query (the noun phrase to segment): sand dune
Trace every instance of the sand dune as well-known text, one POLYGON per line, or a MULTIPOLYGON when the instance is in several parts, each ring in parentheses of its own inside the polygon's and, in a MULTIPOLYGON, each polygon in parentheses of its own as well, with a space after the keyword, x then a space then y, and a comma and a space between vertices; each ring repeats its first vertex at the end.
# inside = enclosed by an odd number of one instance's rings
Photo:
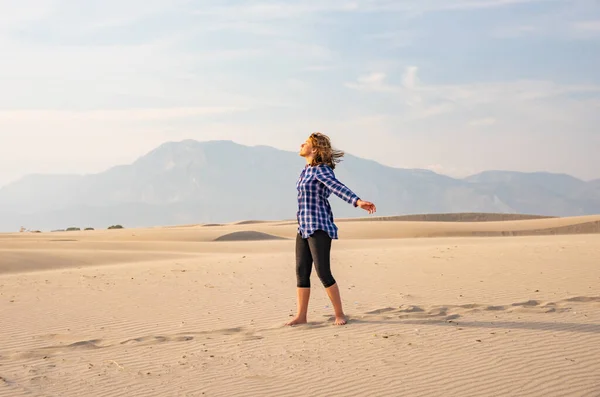
MULTIPOLYGON (((543 217, 520 220, 450 221, 446 219, 438 221, 420 221, 400 220, 392 217, 381 220, 383 218, 366 218, 339 220, 338 224, 341 238, 348 239, 375 239, 398 238, 491 235, 531 235, 597 233, 600 215, 557 218, 543 217)), ((258 222, 249 221, 238 224, 220 224, 175 226, 150 228, 107 230, 42 233, 12 233, 0 234, 0 242, 17 245, 26 241, 36 241, 46 243, 73 242, 144 241, 171 242, 175 241, 188 242, 210 242, 228 234, 242 232, 253 232, 245 235, 249 237, 263 233, 276 237, 295 238, 297 223, 288 221, 280 222, 258 222)), ((460 218, 460 214, 448 214, 460 218)))
POLYGON ((230 223, 233 225, 249 225, 260 224, 271 223, 271 221, 257 220, 244 220, 246 221, 241 221, 230 223))
POLYGON ((230 233, 218 237, 213 241, 253 241, 276 240, 284 240, 285 238, 265 233, 254 231, 239 231, 230 233))
POLYGON ((333 244, 332 265, 350 321, 346 327, 333 327, 331 305, 314 271, 309 324, 291 328, 282 325, 295 311, 294 245, 295 225, 288 222, 245 222, 207 227, 200 225, 78 232, 0 234, 0 397, 41 396, 308 396, 600 396, 600 216, 482 221, 466 215, 455 223, 439 217, 434 220, 359 220, 339 222, 341 239, 333 244))

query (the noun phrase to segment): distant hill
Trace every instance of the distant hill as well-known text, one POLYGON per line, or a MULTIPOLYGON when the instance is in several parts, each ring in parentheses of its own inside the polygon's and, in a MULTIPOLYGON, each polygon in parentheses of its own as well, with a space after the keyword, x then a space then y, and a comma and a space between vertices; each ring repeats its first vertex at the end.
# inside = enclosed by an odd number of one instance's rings
MULTIPOLYGON (((0 231, 17 231, 21 227, 40 230, 62 229, 72 226, 102 228, 117 224, 129 227, 197 223, 219 223, 250 219, 278 220, 295 218, 296 208, 295 183, 304 165, 303 160, 295 153, 264 146, 249 147, 228 141, 201 142, 187 140, 163 144, 131 164, 117 166, 99 174, 85 175, 32 175, 0 188, 0 231)), ((337 177, 362 197, 377 204, 379 216, 405 215, 410 214, 483 212, 564 216, 594 214, 600 213, 600 180, 588 182, 563 174, 490 171, 457 180, 428 170, 392 168, 348 154, 336 170, 337 177)), ((332 196, 331 201, 336 217, 357 217, 367 214, 332 196)))

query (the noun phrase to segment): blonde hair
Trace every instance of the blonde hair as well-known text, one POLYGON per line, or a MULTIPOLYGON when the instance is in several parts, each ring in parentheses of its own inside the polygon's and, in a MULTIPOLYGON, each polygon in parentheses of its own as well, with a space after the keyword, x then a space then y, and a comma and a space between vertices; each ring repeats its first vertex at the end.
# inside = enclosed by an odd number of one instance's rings
POLYGON ((319 132, 315 132, 310 135, 309 139, 316 152, 310 165, 313 166, 323 164, 327 165, 333 169, 335 169, 337 163, 341 162, 341 158, 346 154, 342 151, 333 149, 332 147, 330 138, 326 135, 319 132))

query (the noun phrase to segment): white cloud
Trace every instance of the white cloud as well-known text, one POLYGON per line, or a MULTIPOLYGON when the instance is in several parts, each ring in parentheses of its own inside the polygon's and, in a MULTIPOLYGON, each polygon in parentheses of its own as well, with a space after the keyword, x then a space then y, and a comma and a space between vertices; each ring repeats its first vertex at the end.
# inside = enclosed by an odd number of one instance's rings
POLYGON ((308 61, 329 60, 332 56, 332 51, 325 46, 311 43, 304 43, 299 41, 287 40, 278 40, 271 43, 268 47, 270 53, 275 54, 280 57, 295 58, 301 58, 304 62, 308 61))
MULTIPOLYGON (((385 145, 396 148, 398 160, 388 160, 388 165, 422 167, 453 176, 465 176, 467 170, 480 171, 486 169, 542 170, 571 173, 584 178, 596 175, 589 166, 593 161, 594 151, 589 145, 598 147, 600 140, 594 128, 600 120, 597 108, 600 95, 600 85, 559 83, 551 81, 503 81, 460 84, 433 84, 422 81, 408 89, 402 84, 391 84, 388 80, 378 81, 377 90, 365 78, 346 86, 369 94, 370 102, 382 97, 378 103, 389 116, 386 128, 397 130, 396 138, 388 138, 385 145), (564 153, 578 153, 580 157, 587 159, 586 166, 570 163, 564 153), (539 148, 533 156, 528 150, 533 141, 539 148), (490 133, 481 134, 483 128, 490 133), (584 174, 574 169, 586 170, 584 174), (475 152, 467 147, 475 147, 475 152), (512 154, 506 157, 507 150, 512 154)), ((404 69, 402 76, 412 76, 411 69, 404 69)))
POLYGON ((586 32, 600 32, 600 19, 598 20, 592 20, 575 22, 573 26, 575 30, 586 32))
POLYGON ((293 79, 289 79, 286 81, 286 85, 290 90, 298 92, 305 92, 307 89, 309 85, 304 81, 297 79, 291 78, 293 79))
POLYGON ((91 122, 144 121, 163 120, 192 117, 233 113, 250 110, 246 108, 228 107, 182 107, 178 108, 132 109, 103 109, 82 111, 60 110, 0 110, 0 129, 10 129, 12 123, 28 122, 34 120, 42 125, 49 123, 58 122, 62 123, 69 122, 91 122))
POLYGON ((375 41, 380 41, 386 43, 389 47, 394 49, 399 48, 407 47, 413 44, 415 40, 417 35, 415 31, 406 29, 402 30, 398 30, 388 31, 365 35, 365 38, 375 41))
POLYGON ((523 25, 521 26, 510 26, 498 28, 492 30, 492 36, 500 38, 517 38, 537 33, 541 32, 538 27, 527 25, 523 25))
MULTIPOLYGON (((439 60, 448 48, 439 48, 441 35, 469 34, 469 45, 480 46, 488 33, 507 36, 544 35, 545 40, 597 36, 598 22, 586 6, 570 5, 536 15, 530 6, 527 13, 496 13, 494 7, 508 7, 531 0, 330 0, 249 1, 227 2, 209 0, 196 3, 185 0, 113 0, 77 3, 72 0, 32 0, 22 3, 0 0, 0 156, 0 169, 13 171, 19 162, 18 173, 37 171, 50 164, 50 171, 99 170, 112 164, 132 160, 167 139, 234 139, 242 143, 296 148, 296 140, 311 130, 323 130, 337 136, 339 145, 354 153, 391 164, 401 157, 403 167, 443 164, 446 170, 490 167, 500 165, 527 167, 531 157, 525 152, 508 159, 495 158, 489 147, 501 147, 510 136, 549 145, 537 164, 582 170, 590 168, 600 169, 600 163, 574 164, 562 160, 557 151, 568 148, 579 156, 595 143, 587 133, 598 123, 598 78, 578 74, 576 62, 530 64, 525 71, 512 51, 476 81, 470 73, 473 63, 455 58, 439 60), (486 24, 455 26, 418 23, 411 16, 453 10, 486 12, 486 24), (520 80, 517 76, 536 76, 536 67, 556 80, 520 80), (464 141, 478 145, 479 158, 463 148, 464 141), (406 47, 431 36, 426 46, 406 47), (364 144, 365 130, 378 143, 364 144), (567 133, 580 138, 562 142, 567 133), (559 28, 552 31, 551 24, 560 20, 559 28), (423 70, 437 79, 433 84, 423 70), (453 77, 464 83, 453 84, 453 77), (90 154, 99 147, 100 154, 90 154)), ((550 51, 569 51, 550 42, 548 48, 535 47, 544 61, 550 51)), ((501 40, 489 40, 489 46, 500 45, 501 40)), ((528 50, 528 39, 518 45, 528 50)), ((565 5, 567 1, 557 0, 551 3, 565 5)))
POLYGON ((322 72, 334 70, 337 67, 333 65, 312 65, 314 66, 309 66, 302 68, 302 71, 311 72, 322 72))
POLYGON ((382 85, 386 77, 385 73, 371 73, 371 74, 359 77, 358 80, 359 84, 378 86, 382 85))
MULTIPOLYGON (((495 8, 514 5, 520 4, 542 2, 548 2, 549 0, 469 0, 471 1, 466 1, 458 1, 438 2, 439 6, 438 5, 439 9, 472 9, 491 8, 495 8)), ((566 0, 551 0, 549 1, 568 1, 566 0)))
POLYGON ((417 73, 418 69, 418 67, 414 66, 410 66, 408 67, 407 67, 402 79, 404 87, 409 88, 407 89, 412 89, 416 88, 418 81, 417 73))
POLYGON ((440 12, 452 10, 490 9, 495 8, 508 7, 521 4, 546 2, 565 3, 570 0, 423 0, 419 1, 407 0, 366 0, 358 3, 354 9, 358 11, 373 12, 373 11, 390 12, 399 12, 411 15, 417 15, 430 12, 440 12))
POLYGON ((358 77, 357 82, 351 82, 345 83, 346 87, 358 90, 365 91, 370 91, 391 92, 396 91, 396 87, 385 84, 386 74, 382 72, 374 72, 369 74, 360 76, 358 77))
POLYGON ((175 8, 185 3, 185 0, 103 0, 100 5, 93 2, 81 2, 70 0, 27 0, 27 6, 31 11, 41 6, 44 11, 43 18, 38 18, 37 22, 52 29, 56 32, 69 33, 76 35, 81 32, 88 32, 97 29, 105 29, 128 25, 143 18, 154 15, 160 15, 167 10, 175 8))
POLYGON ((419 67, 413 66, 406 67, 402 77, 402 86, 397 86, 387 83, 387 74, 383 72, 373 72, 369 74, 359 76, 355 82, 349 82, 345 84, 348 88, 350 88, 358 90, 388 92, 402 92, 408 90, 413 90, 417 88, 418 82, 417 72, 419 67))
POLYGON ((4 55, 0 67, 0 109, 92 109, 144 107, 192 108, 221 106, 230 107, 264 106, 281 102, 260 91, 246 91, 241 77, 221 70, 220 66, 263 56, 262 51, 252 48, 230 49, 187 52, 173 50, 168 43, 159 41, 134 45, 74 46, 48 46, 20 44, 0 41, 0 50, 4 55))
MULTIPOLYGON (((527 3, 542 2, 549 0, 421 0, 417 2, 413 0, 359 0, 355 1, 331 0, 325 2, 313 0, 290 0, 283 3, 279 3, 264 1, 248 1, 241 4, 234 4, 223 6, 216 2, 206 4, 196 10, 197 14, 234 20, 244 19, 263 20, 293 19, 311 15, 335 12, 398 12, 415 14, 448 10, 494 8, 504 7, 527 3)), ((568 0, 550 0, 557 2, 568 0)))
POLYGON ((32 2, 23 2, 17 1, 5 0, 0 2, 0 32, 12 29, 22 25, 38 21, 48 16, 55 5, 56 1, 52 0, 36 0, 32 2))
POLYGON ((318 13, 338 11, 338 12, 358 10, 360 7, 358 3, 345 1, 331 0, 326 2, 308 1, 299 2, 289 1, 280 3, 266 2, 245 2, 243 4, 233 4, 228 6, 218 5, 218 1, 213 5, 203 6, 195 11, 196 14, 235 20, 240 19, 274 20, 279 19, 289 19, 318 13))
POLYGON ((490 126, 495 124, 497 120, 492 117, 489 117, 485 118, 477 119, 469 121, 468 125, 474 127, 481 127, 490 126))
POLYGON ((573 35, 578 38, 588 39, 591 38, 597 39, 596 38, 600 37, 600 19, 595 20, 580 21, 573 23, 573 35))
POLYGON ((442 107, 449 108, 441 105, 451 103, 456 106, 461 105, 482 105, 500 102, 532 102, 540 100, 548 100, 573 94, 600 94, 600 85, 586 84, 561 84, 548 81, 525 80, 508 82, 495 82, 454 85, 445 84, 431 85, 419 83, 417 73, 419 69, 415 66, 408 66, 402 76, 402 85, 386 84, 386 74, 376 73, 359 77, 355 83, 345 83, 346 87, 357 90, 395 93, 399 99, 408 100, 418 98, 429 104, 435 104, 442 107))

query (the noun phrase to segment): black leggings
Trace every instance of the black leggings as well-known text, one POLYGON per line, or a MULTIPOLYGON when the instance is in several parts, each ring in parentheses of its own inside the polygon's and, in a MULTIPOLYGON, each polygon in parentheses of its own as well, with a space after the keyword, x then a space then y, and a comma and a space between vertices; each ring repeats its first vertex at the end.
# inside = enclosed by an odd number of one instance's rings
POLYGON ((330 252, 332 240, 328 233, 322 230, 317 230, 307 239, 302 238, 300 234, 297 234, 296 241, 296 264, 297 288, 310 288, 310 278, 313 261, 317 274, 325 288, 329 288, 336 283, 331 273, 330 266, 330 252))

